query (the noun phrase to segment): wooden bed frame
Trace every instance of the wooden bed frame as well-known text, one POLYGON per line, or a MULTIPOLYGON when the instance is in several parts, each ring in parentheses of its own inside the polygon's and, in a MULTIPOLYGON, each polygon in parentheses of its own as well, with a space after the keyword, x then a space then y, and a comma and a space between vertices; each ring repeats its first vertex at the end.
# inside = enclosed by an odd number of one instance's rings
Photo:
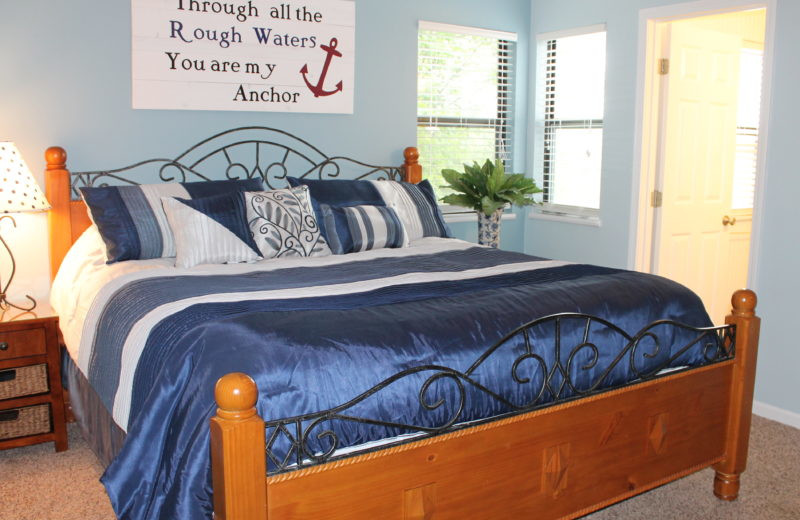
MULTIPOLYGON (((435 436, 289 472, 266 476, 265 424, 256 412, 257 388, 245 374, 228 374, 217 383, 216 397, 219 408, 210 424, 215 518, 219 520, 403 519, 408 520, 457 519, 575 518, 712 465, 715 470, 713 493, 722 500, 736 500, 747 458, 760 320, 755 314, 756 296, 751 290, 739 290, 732 297, 733 310, 725 322, 735 325, 735 358, 521 414, 435 436)), ((71 200, 70 174, 64 149, 54 147, 47 150, 46 195, 52 206, 49 216, 51 268, 54 275, 69 248, 90 223, 84 202, 71 200)), ((404 177, 413 183, 422 179, 416 148, 405 149, 404 177)))

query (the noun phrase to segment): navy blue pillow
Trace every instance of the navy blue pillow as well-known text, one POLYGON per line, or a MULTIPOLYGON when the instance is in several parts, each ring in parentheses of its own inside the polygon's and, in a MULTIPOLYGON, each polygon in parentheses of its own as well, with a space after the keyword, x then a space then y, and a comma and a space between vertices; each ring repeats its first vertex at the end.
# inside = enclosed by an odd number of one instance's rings
POLYGON ((373 205, 384 206, 385 202, 372 182, 363 180, 348 180, 342 179, 322 180, 287 177, 288 184, 293 187, 304 185, 308 186, 313 200, 320 204, 326 204, 331 206, 342 207, 362 205, 373 205))
POLYGON ((96 225, 106 245, 108 263, 129 260, 165 257, 172 257, 176 255, 174 239, 161 204, 161 197, 175 197, 187 199, 195 199, 212 195, 263 190, 263 182, 258 178, 243 180, 233 180, 127 186, 83 187, 80 191, 89 209, 92 220, 96 225))

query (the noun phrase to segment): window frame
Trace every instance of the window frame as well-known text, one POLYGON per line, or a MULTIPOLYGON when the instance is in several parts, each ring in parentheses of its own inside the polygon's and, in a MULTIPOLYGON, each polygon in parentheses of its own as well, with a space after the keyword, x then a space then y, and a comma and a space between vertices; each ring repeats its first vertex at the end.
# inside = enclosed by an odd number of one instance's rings
MULTIPOLYGON (((433 31, 487 37, 498 40, 498 59, 496 64, 498 83, 496 102, 496 116, 487 118, 437 117, 419 115, 419 92, 417 92, 417 128, 444 127, 481 128, 494 128, 495 136, 495 158, 503 160, 507 168, 513 169, 516 133, 515 108, 516 86, 515 63, 517 56, 516 46, 518 39, 517 33, 487 29, 476 27, 448 24, 419 20, 417 38, 418 46, 421 31, 433 31), (508 149, 502 158, 497 150, 508 149)), ((474 220, 475 210, 438 202, 440 210, 446 216, 451 216, 447 220, 452 222, 474 220)), ((426 178, 428 168, 423 168, 423 178, 426 178)), ((417 65, 417 73, 419 76, 419 55, 417 65)))
MULTIPOLYGON (((601 226, 600 215, 601 201, 598 208, 550 203, 547 199, 550 177, 554 174, 550 157, 555 131, 560 128, 587 129, 604 129, 607 91, 605 87, 608 79, 607 66, 603 78, 604 92, 603 119, 558 120, 553 117, 553 109, 550 105, 553 101, 555 87, 551 85, 548 70, 550 63, 550 42, 558 39, 604 32, 606 36, 606 47, 605 51, 607 57, 607 25, 604 23, 544 33, 536 34, 536 70, 534 136, 534 179, 543 187, 542 204, 533 208, 528 216, 548 220, 561 220, 574 223, 595 226, 601 226)), ((599 195, 602 199, 602 158, 599 173, 601 177, 600 191, 599 195)), ((603 131, 601 149, 605 147, 605 132, 603 131)))

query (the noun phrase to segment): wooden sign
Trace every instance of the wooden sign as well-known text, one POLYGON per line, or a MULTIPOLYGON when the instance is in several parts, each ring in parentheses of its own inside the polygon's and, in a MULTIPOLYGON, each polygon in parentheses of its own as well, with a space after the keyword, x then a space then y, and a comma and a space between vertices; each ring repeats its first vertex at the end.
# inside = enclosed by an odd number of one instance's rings
POLYGON ((266 0, 226 1, 179 0, 132 0, 132 104, 134 109, 165 109, 353 113, 355 47, 355 2, 347 0, 270 1, 266 0))

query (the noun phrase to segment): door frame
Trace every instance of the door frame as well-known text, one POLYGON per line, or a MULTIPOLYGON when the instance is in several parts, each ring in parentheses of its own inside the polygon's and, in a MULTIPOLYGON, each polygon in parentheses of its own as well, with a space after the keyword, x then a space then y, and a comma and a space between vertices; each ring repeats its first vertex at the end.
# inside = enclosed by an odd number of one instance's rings
POLYGON ((767 177, 766 161, 768 144, 769 119, 771 114, 771 103, 774 39, 777 0, 698 0, 691 2, 655 7, 640 10, 637 66, 636 113, 634 143, 634 167, 639 167, 639 175, 633 174, 631 203, 630 236, 636 239, 629 241, 628 268, 651 273, 654 226, 654 210, 649 201, 656 184, 658 159, 658 118, 661 100, 658 90, 659 82, 654 80, 660 47, 657 28, 660 23, 708 15, 725 13, 757 8, 766 8, 761 108, 759 126, 759 144, 756 165, 756 177, 748 272, 748 288, 757 289, 759 283, 757 279, 764 196, 767 177))

